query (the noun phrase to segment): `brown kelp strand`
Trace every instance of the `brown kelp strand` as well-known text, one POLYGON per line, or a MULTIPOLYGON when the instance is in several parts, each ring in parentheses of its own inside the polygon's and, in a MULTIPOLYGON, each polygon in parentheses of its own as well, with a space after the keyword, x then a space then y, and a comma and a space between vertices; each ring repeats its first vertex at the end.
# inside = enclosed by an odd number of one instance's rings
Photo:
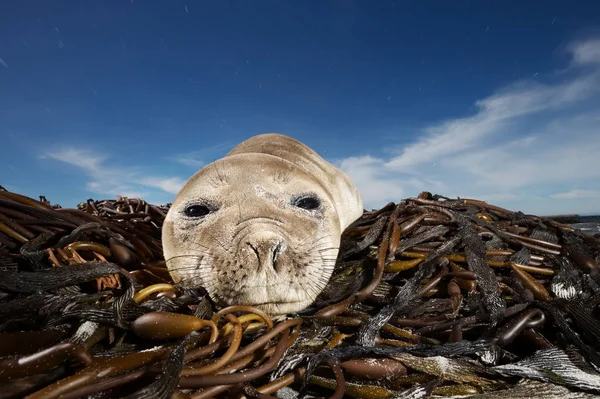
POLYGON ((0 189, 0 374, 1 398, 68 398, 91 397, 114 398, 258 398, 300 396, 343 398, 509 397, 513 394, 538 399, 550 394, 566 397, 594 397, 600 395, 600 266, 600 241, 550 219, 514 212, 474 199, 452 199, 427 193, 365 213, 343 233, 338 259, 329 284, 309 309, 283 319, 271 319, 265 312, 248 306, 215 307, 203 287, 186 287, 172 281, 161 253, 161 228, 169 206, 157 206, 135 198, 118 197, 114 200, 86 200, 74 210, 53 205, 45 198, 34 199, 0 189))

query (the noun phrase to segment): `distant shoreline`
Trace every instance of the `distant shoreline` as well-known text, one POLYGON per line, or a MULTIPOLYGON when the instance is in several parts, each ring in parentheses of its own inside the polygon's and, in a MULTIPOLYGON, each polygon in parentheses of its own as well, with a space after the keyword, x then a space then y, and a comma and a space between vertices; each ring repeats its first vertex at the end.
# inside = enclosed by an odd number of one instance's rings
POLYGON ((566 215, 560 215, 546 216, 542 216, 543 219, 547 219, 555 221, 559 223, 568 224, 585 223, 589 223, 600 222, 600 215, 591 215, 583 216, 576 214, 570 214, 566 215))

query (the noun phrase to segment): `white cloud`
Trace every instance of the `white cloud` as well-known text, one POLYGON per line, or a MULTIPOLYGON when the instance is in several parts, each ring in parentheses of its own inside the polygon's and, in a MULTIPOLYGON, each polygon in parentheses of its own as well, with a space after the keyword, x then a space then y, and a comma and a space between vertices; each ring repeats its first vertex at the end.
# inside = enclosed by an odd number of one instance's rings
POLYGON ((146 186, 158 188, 168 193, 174 194, 178 193, 185 183, 184 180, 177 177, 165 178, 149 177, 141 180, 140 183, 146 186))
POLYGON ((183 157, 181 158, 173 159, 174 161, 186 166, 195 167, 199 167, 197 168, 204 166, 205 164, 202 160, 191 157, 183 157))
POLYGON ((190 152, 184 153, 167 158, 169 161, 193 168, 199 168, 207 164, 202 160, 207 156, 206 151, 194 151, 190 152))
POLYGON ((581 193, 594 193, 600 186, 600 39, 574 43, 569 48, 573 67, 566 73, 557 74, 560 80, 543 83, 528 81, 519 81, 475 102, 476 112, 470 116, 444 121, 425 127, 416 141, 386 159, 367 156, 342 160, 338 164, 356 183, 368 207, 380 207, 391 199, 397 201, 404 196, 414 196, 424 190, 454 197, 475 197, 517 210, 539 214, 600 212, 600 205, 581 193), (562 191, 574 193, 569 196, 551 194, 562 191), (570 190, 574 187, 585 187, 586 190, 570 190), (581 68, 584 64, 594 68, 581 68))
POLYGON ((558 193, 551 196, 552 198, 563 199, 587 198, 600 199, 600 190, 588 190, 574 189, 568 192, 558 193))
POLYGON ((573 62, 580 65, 589 64, 600 64, 600 38, 596 39, 588 40, 586 41, 573 43, 568 49, 572 52, 573 58, 573 62))
POLYGON ((50 158, 73 165, 95 174, 101 174, 105 172, 101 166, 101 164, 106 160, 105 156, 97 155, 90 151, 83 149, 78 149, 71 147, 70 148, 66 148, 56 152, 51 152, 43 155, 42 158, 50 158))
POLYGON ((7 63, 1 58, 0 59, 0 65, 4 67, 5 68, 9 68, 7 63))
POLYGON ((369 156, 355 157, 347 158, 334 164, 352 177, 355 182, 360 182, 360 189, 364 204, 373 204, 377 203, 380 206, 384 205, 384 202, 395 201, 404 195, 401 182, 398 180, 390 179, 386 174, 383 165, 383 161, 369 156))
POLYGON ((179 154, 166 158, 170 161, 192 168, 198 169, 213 161, 206 162, 206 160, 213 160, 220 157, 226 153, 232 148, 234 147, 235 143, 227 141, 197 150, 179 154))
POLYGON ((69 147, 60 150, 46 153, 40 158, 56 160, 76 167, 84 172, 91 180, 86 183, 87 190, 94 194, 116 196, 138 197, 150 201, 158 194, 165 192, 171 194, 176 194, 185 182, 177 177, 167 177, 147 176, 142 173, 139 168, 110 166, 107 157, 86 149, 69 147))
POLYGON ((590 75, 580 76, 564 84, 552 85, 544 85, 531 82, 520 82, 497 93, 487 98, 475 102, 478 112, 473 116, 447 121, 437 125, 430 126, 424 130, 424 137, 416 143, 409 145, 400 155, 385 163, 388 168, 399 170, 405 168, 413 168, 418 165, 434 161, 442 156, 446 156, 479 146, 490 136, 500 133, 508 132, 507 125, 520 118, 553 109, 559 109, 579 100, 585 99, 594 93, 600 91, 600 71, 590 75))

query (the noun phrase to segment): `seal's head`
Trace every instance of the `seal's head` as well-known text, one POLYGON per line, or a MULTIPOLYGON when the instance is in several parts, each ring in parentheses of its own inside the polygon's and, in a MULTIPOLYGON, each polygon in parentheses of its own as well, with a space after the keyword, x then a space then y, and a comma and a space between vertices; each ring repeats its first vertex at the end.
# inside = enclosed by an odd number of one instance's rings
POLYGON ((300 311, 310 305, 325 286, 334 268, 342 230, 363 214, 362 203, 356 190, 346 175, 322 159, 313 151, 296 140, 277 134, 267 134, 254 137, 237 146, 227 156, 208 165, 195 174, 180 191, 169 210, 163 228, 163 248, 169 271, 175 281, 187 285, 205 287, 214 301, 222 305, 238 304, 255 306, 274 316, 300 311))

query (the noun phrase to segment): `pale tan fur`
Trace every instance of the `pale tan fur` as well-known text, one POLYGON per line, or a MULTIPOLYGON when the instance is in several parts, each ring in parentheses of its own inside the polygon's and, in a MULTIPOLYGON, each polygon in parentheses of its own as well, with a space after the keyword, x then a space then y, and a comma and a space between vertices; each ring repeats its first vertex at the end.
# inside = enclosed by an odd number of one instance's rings
POLYGON ((240 144, 224 157, 204 167, 188 180, 175 199, 167 215, 162 232, 164 253, 170 273, 175 281, 190 286, 200 285, 205 287, 214 301, 221 305, 243 304, 255 306, 275 316, 297 312, 309 306, 322 290, 330 277, 337 257, 341 234, 344 229, 362 215, 363 210, 360 195, 348 177, 308 147, 294 139, 280 134, 264 134, 249 139, 240 144), (301 209, 295 205, 294 199, 305 194, 315 194, 322 203, 317 210, 301 209), (192 218, 184 214, 186 207, 198 204, 209 204, 214 211, 201 218, 192 218))

